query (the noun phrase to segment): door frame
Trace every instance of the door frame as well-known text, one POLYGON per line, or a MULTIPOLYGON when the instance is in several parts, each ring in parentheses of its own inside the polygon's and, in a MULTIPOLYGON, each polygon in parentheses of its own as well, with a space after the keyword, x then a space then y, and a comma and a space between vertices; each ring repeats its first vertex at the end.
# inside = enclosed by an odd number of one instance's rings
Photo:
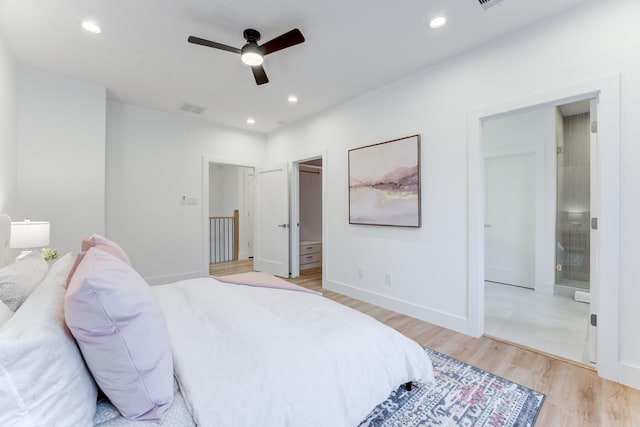
POLYGON ((209 273, 210 257, 209 232, 208 233, 209 226, 209 164, 212 163, 223 164, 241 167, 250 167, 256 170, 257 166, 251 162, 235 159, 211 157, 203 156, 202 159, 202 217, 201 225, 203 274, 208 277, 209 273))
MULTIPOLYGON (((254 210, 255 192, 255 168, 253 168, 253 172, 250 174, 248 167, 243 170, 243 195, 244 201, 243 206, 245 210, 242 216, 245 220, 241 221, 240 234, 240 238, 244 235, 251 244, 250 248, 245 248, 245 254, 247 259, 253 258, 253 251, 254 247, 253 240, 254 216, 255 216, 254 210), (252 177, 252 187, 250 197, 247 198, 247 193, 246 188, 249 175, 252 177), (247 209, 247 205, 251 205, 251 210, 247 209), (249 233, 249 226, 251 229, 251 233, 249 233)), ((240 247, 239 255, 244 253, 240 247)))
POLYGON ((321 210, 322 220, 322 286, 324 287, 325 280, 327 276, 326 260, 328 255, 327 226, 326 192, 327 184, 327 149, 322 149, 300 155, 295 157, 291 162, 291 182, 290 197, 291 203, 290 208, 291 212, 290 255, 291 253, 290 265, 291 277, 298 277, 300 273, 299 262, 299 212, 300 208, 299 187, 299 164, 311 160, 318 159, 322 159, 322 206, 321 210))
POLYGON ((620 227, 620 75, 616 74, 552 90, 512 101, 499 104, 469 113, 467 118, 468 142, 468 253, 468 275, 467 279, 468 297, 468 333, 479 338, 484 332, 484 152, 482 140, 482 128, 484 120, 536 108, 559 105, 597 97, 599 103, 598 150, 599 169, 597 173, 598 188, 608 189, 600 193, 599 208, 600 239, 599 260, 596 272, 599 285, 597 293, 598 309, 597 347, 598 372, 601 377, 619 382, 621 371, 619 360, 619 329, 620 227))
MULTIPOLYGON (((600 217, 600 198, 601 190, 599 181, 593 172, 599 170, 600 166, 598 162, 599 133, 597 128, 595 132, 590 132, 589 150, 590 160, 589 166, 590 170, 590 201, 591 217, 600 217)), ((590 262, 590 280, 589 292, 598 294, 600 287, 600 281, 590 281, 594 274, 597 277, 599 265, 600 236, 596 229, 590 228, 589 238, 590 242, 590 250, 589 254, 590 262)), ((588 329, 589 345, 588 351, 589 353, 589 360, 594 363, 598 363, 598 357, 597 353, 598 343, 598 328, 589 323, 588 329)), ((589 114, 590 126, 593 121, 598 122, 598 99, 591 99, 589 105, 589 114)), ((599 299, 590 299, 590 310, 589 315, 599 313, 599 299)))

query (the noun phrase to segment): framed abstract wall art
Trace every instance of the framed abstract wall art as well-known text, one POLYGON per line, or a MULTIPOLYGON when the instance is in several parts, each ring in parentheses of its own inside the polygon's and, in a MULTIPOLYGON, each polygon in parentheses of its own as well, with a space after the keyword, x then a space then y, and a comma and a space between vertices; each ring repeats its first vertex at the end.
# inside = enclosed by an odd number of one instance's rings
POLYGON ((348 150, 349 180, 349 224, 359 224, 411 227, 421 227, 420 186, 420 135, 414 135, 402 138, 348 150))

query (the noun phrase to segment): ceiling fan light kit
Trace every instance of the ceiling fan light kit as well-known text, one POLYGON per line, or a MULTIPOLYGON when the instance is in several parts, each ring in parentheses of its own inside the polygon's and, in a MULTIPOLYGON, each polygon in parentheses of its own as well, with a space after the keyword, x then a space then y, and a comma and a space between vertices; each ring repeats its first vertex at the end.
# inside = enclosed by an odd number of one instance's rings
POLYGON ((256 83, 256 84, 261 85, 269 82, 268 78, 262 66, 264 56, 278 51, 304 42, 305 38, 298 29, 294 29, 271 40, 260 46, 257 42, 260 40, 260 34, 257 30, 251 29, 245 29, 243 35, 247 43, 240 49, 208 40, 193 36, 188 36, 188 42, 191 43, 235 53, 240 53, 242 62, 251 67, 256 83))
POLYGON ((263 55, 262 57, 262 52, 257 44, 252 44, 248 43, 248 44, 244 46, 241 50, 241 59, 244 64, 251 66, 257 66, 262 64, 264 60, 263 55))

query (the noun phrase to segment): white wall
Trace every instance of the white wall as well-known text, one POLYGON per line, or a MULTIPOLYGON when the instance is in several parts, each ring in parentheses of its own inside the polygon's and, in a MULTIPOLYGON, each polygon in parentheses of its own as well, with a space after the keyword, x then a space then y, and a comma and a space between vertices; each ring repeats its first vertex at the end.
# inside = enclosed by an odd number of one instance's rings
POLYGON ((62 252, 79 250, 82 238, 94 233, 104 233, 105 219, 105 123, 106 89, 69 78, 27 67, 20 67, 18 75, 18 160, 17 164, 18 194, 18 207, 15 219, 49 220, 51 224, 51 246, 62 252))
POLYGON ((243 179, 241 167, 233 165, 210 163, 209 172, 209 192, 210 216, 233 216, 234 209, 241 209, 243 196, 242 183, 243 179))
POLYGON ((16 94, 16 66, 12 55, 6 46, 1 33, 0 34, 0 154, 0 201, 0 213, 15 214, 14 210, 16 206, 17 176, 17 129, 16 125, 17 119, 16 109, 17 105, 16 94))
POLYGON ((640 121, 635 117, 640 109, 640 56, 636 54, 640 37, 640 2, 628 0, 601 2, 588 0, 579 7, 530 28, 518 35, 470 52, 373 92, 269 136, 269 157, 274 161, 291 158, 326 146, 328 160, 324 171, 327 175, 327 266, 325 287, 377 303, 461 331, 473 331, 468 315, 467 252, 468 237, 467 206, 467 117, 473 112, 510 100, 520 99, 615 73, 622 75, 621 118, 621 203, 620 324, 619 362, 620 380, 640 388, 640 347, 636 327, 640 322, 640 288, 637 284, 640 268, 637 258, 640 254, 640 202, 636 189, 640 174, 637 164, 640 159, 640 121), (416 133, 422 134, 422 229, 408 229, 349 225, 347 218, 347 149, 416 133), (393 273, 393 285, 384 285, 384 272, 393 273), (364 268, 364 280, 357 277, 357 267, 364 268), (576 49, 576 40, 588 48, 576 49))
POLYGON ((222 163, 257 164, 264 158, 266 150, 265 137, 256 133, 242 132, 177 114, 160 112, 109 100, 107 104, 107 234, 124 246, 138 272, 152 283, 160 283, 208 273, 203 271, 202 251, 208 244, 208 230, 204 230, 205 218, 209 210, 208 195, 203 195, 205 158, 222 163), (182 195, 194 200, 195 204, 181 204, 182 195))
POLYGON ((531 150, 540 152, 543 158, 537 160, 543 163, 541 172, 543 176, 536 176, 538 195, 541 203, 536 203, 535 274, 535 290, 540 293, 553 294, 555 279, 555 221, 556 199, 556 107, 547 107, 524 112, 518 112, 511 115, 484 121, 482 139, 484 144, 485 156, 497 156, 513 154, 519 150, 531 150))

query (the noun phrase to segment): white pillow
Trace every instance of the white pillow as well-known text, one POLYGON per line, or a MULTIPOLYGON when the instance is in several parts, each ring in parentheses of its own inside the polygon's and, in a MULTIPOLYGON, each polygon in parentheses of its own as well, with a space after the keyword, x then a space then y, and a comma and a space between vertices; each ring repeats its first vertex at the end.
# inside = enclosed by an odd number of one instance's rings
POLYGON ((48 263, 44 260, 39 251, 33 251, 22 259, 18 260, 11 264, 0 269, 0 300, 6 304, 11 310, 15 312, 31 293, 36 286, 42 281, 46 274, 48 269, 48 263))
POLYGON ((63 309, 66 277, 76 256, 70 252, 55 263, 43 281, 9 320, 0 327, 0 426, 52 426, 56 425, 83 426, 91 425, 96 406, 97 388, 71 335, 65 325, 63 309))
POLYGON ((0 302, 0 326, 4 324, 7 320, 13 316, 14 312, 1 301, 0 302))

